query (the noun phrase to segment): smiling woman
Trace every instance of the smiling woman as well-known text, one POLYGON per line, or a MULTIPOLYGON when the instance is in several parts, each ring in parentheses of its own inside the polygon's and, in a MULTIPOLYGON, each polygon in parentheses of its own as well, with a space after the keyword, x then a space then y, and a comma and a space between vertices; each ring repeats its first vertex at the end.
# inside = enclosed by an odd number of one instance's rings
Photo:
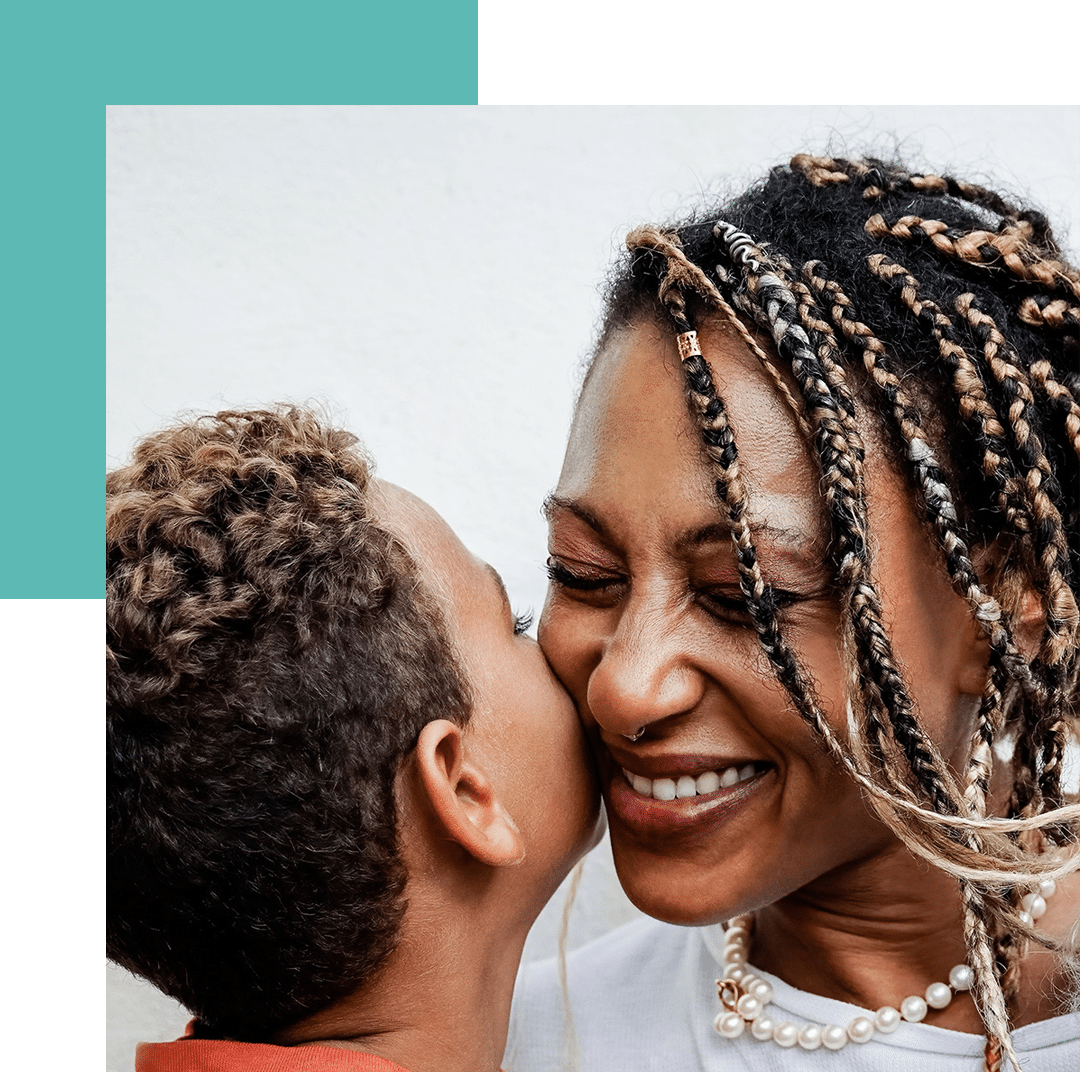
MULTIPOLYGON (((1076 701, 1080 275, 1061 258, 1046 220, 981 188, 887 163, 798 157, 738 200, 671 228, 638 228, 610 286, 604 330, 582 390, 558 487, 548 502, 550 591, 540 626, 541 645, 583 714, 598 757, 617 871, 631 901, 661 923, 635 924, 572 957, 568 991, 584 1067, 772 1068, 779 1048, 852 1050, 848 1067, 968 1068, 981 1051, 987 1068, 1066 1069, 1080 1059, 1080 1015, 1068 1013, 1068 933, 1077 916, 1075 807, 1063 781, 1076 701)), ((542 1068, 566 1023, 550 970, 538 967, 521 984, 515 1055, 530 1051, 542 1068)))
MULTIPOLYGON (((789 714, 782 684, 762 673, 761 652, 726 528, 712 523, 707 478, 684 406, 676 349, 655 325, 640 325, 612 342, 582 400, 559 493, 550 510, 552 588, 540 637, 554 666, 607 737, 612 776, 608 798, 620 877, 632 900, 651 914, 678 924, 734 916, 764 895, 773 899, 839 864, 859 857, 889 833, 864 805, 858 785, 823 751, 814 730, 789 714), (612 478, 619 465, 639 475, 631 488, 612 478), (672 418, 644 421, 641 400, 672 418), (848 834, 842 841, 829 834, 838 822, 848 834), (636 430, 621 443, 617 428, 636 430), (621 770, 651 784, 636 786, 621 770), (627 741, 642 726, 642 740, 627 741)), ((823 557, 827 535, 813 467, 792 412, 755 367, 757 359, 723 326, 702 333, 702 346, 717 358, 718 378, 740 431, 740 459, 754 493, 746 512, 762 573, 768 574, 772 607, 827 711, 844 711, 847 681, 839 647, 840 611, 823 557)), ((882 598, 902 633, 893 639, 922 696, 959 680, 978 697, 985 654, 963 606, 923 550, 923 538, 913 511, 903 509, 902 484, 877 450, 867 476, 893 507, 877 521, 882 598)), ((948 745, 958 761, 970 735, 970 717, 952 719, 948 745)))

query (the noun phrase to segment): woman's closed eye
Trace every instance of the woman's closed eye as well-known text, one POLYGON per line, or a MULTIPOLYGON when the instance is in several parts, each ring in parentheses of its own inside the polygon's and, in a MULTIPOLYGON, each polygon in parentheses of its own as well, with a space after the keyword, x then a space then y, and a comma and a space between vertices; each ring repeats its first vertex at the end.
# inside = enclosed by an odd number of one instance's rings
MULTIPOLYGON (((739 588, 726 587, 720 588, 699 588, 695 593, 695 599, 704 610, 717 620, 732 624, 752 626, 753 620, 746 597, 739 588)), ((801 601, 803 597, 796 593, 787 590, 766 586, 760 602, 766 611, 778 612, 801 601)))
POLYGON ((546 572, 551 583, 559 588, 567 590, 578 598, 583 598, 593 602, 600 600, 606 601, 615 596, 627 582, 626 576, 583 563, 575 563, 571 565, 555 556, 550 556, 546 563, 546 572))
POLYGON ((528 634, 532 627, 534 622, 534 615, 531 609, 523 613, 514 613, 514 621, 513 632, 515 636, 522 636, 528 634))

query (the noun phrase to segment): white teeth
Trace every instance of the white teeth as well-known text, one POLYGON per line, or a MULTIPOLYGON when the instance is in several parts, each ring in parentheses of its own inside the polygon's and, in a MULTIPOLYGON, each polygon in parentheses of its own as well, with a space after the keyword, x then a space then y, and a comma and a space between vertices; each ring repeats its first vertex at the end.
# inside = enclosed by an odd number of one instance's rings
POLYGON ((687 775, 685 775, 678 778, 676 785, 676 796, 681 799, 697 795, 696 779, 687 775))
POLYGON ((714 792, 720 788, 721 782, 720 775, 714 771, 708 771, 699 776, 696 780, 696 791, 698 795, 705 795, 714 792))
POLYGON ((676 798, 676 784, 674 780, 670 778, 659 778, 652 781, 652 794, 653 798, 663 801, 669 801, 676 798))
POLYGON ((722 772, 708 771, 695 778, 686 774, 676 778, 664 778, 650 779, 622 769, 627 781, 639 795, 665 801, 709 794, 748 780, 756 774, 756 767, 752 762, 739 767, 727 767, 722 772))

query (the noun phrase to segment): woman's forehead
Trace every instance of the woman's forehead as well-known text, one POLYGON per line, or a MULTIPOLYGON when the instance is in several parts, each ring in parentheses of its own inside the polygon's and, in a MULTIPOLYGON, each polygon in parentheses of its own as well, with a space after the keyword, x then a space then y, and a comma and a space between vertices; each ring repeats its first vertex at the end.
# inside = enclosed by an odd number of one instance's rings
MULTIPOLYGON (((700 432, 688 410, 683 379, 672 332, 648 321, 616 334, 600 352, 579 400, 557 493, 560 498, 584 502, 591 509, 607 512, 619 509, 619 503, 650 505, 694 528, 716 515, 714 478, 706 458, 700 432)), ((706 325, 700 333, 702 349, 735 431, 739 467, 749 487, 751 512, 759 523, 783 529, 816 527, 821 510, 816 473, 807 444, 788 405, 742 340, 719 325, 706 325)))

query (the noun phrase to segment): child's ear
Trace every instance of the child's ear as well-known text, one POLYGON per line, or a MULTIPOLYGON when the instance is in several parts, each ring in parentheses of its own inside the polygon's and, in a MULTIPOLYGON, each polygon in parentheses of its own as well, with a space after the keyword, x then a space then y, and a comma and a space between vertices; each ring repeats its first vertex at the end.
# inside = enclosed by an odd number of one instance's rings
POLYGON ((449 720, 440 719, 427 724, 421 732, 415 752, 415 760, 420 783, 432 809, 449 836, 477 860, 489 866, 506 866, 519 863, 525 856, 524 841, 516 825, 498 798, 492 785, 469 753, 462 728, 449 720))

